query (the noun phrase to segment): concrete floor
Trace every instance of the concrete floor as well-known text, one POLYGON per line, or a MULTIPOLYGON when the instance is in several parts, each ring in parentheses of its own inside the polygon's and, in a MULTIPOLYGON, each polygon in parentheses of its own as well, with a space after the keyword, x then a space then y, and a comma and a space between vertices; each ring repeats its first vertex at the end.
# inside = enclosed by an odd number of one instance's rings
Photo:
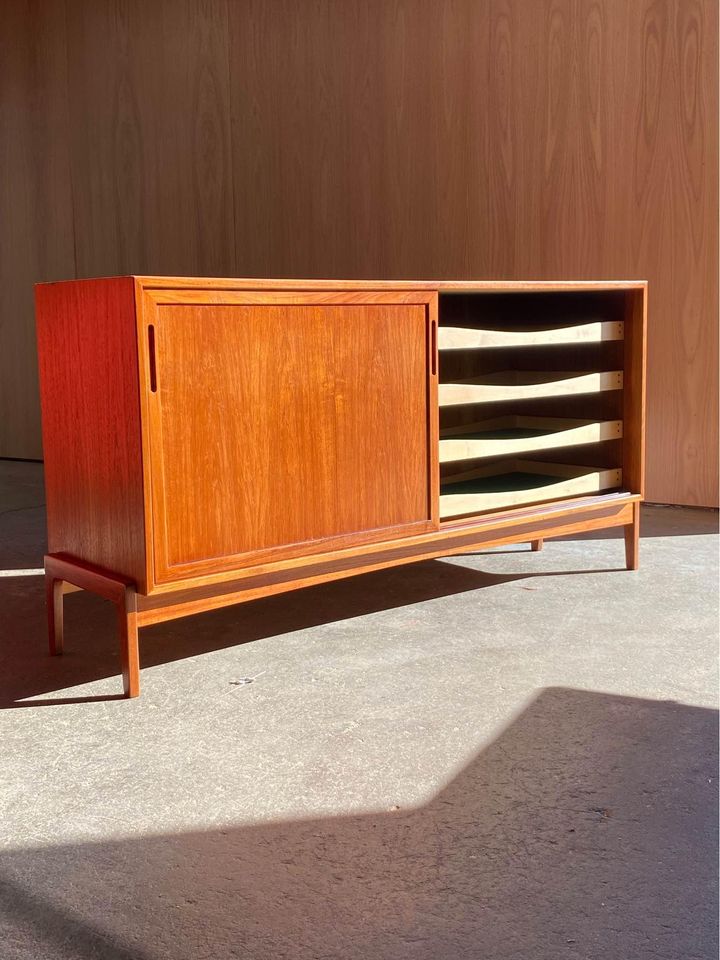
POLYGON ((135 702, 115 699, 120 687, 112 610, 84 593, 67 598, 67 655, 47 658, 41 566, 45 531, 39 466, 0 462, 0 708, 0 955, 3 960, 226 960, 339 960, 506 960, 695 960, 716 958, 717 694, 717 514, 704 511, 645 508, 640 573, 624 572, 622 544, 613 536, 552 542, 538 555, 525 548, 420 563, 150 628, 141 633, 143 696, 135 702))

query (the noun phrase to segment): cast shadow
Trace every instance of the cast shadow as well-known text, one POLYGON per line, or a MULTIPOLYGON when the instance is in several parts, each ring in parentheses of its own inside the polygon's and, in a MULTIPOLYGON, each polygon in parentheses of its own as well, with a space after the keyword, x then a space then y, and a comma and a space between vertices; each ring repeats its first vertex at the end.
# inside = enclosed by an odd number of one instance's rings
MULTIPOLYGON (((14 945, 13 958, 47 957, 56 960, 179 960, 247 958, 350 960, 538 960, 715 959, 717 955, 717 712, 705 708, 553 687, 540 692, 523 713, 453 779, 439 769, 436 794, 418 808, 363 811, 350 815, 272 822, 185 833, 7 851, 3 857, 0 886, 5 942, 14 945)), ((203 810, 214 786, 191 778, 180 782, 177 809, 203 810)), ((325 772, 321 756, 311 752, 305 762, 325 772)), ((344 744, 338 744, 334 762, 341 767, 344 744)), ((392 756, 393 730, 388 730, 388 747, 392 756)))
MULTIPOLYGON (((141 668, 152 667, 275 636, 462 593, 485 589, 499 584, 554 574, 546 571, 496 575, 440 560, 430 560, 361 575, 144 628, 140 634, 141 668)), ((0 577, 0 605, 4 623, 0 648, 0 709, 63 705, 69 703, 122 699, 119 693, 72 697, 44 698, 49 693, 112 677, 121 683, 115 612, 111 604, 83 591, 65 596, 65 652, 60 658, 47 655, 47 632, 43 576, 0 577)), ((555 575, 569 576, 567 570, 555 575)))
MULTIPOLYGON (((88 696, 48 698, 46 694, 113 677, 118 685, 120 672, 115 616, 110 604, 84 593, 66 596, 66 653, 57 659, 48 657, 43 576, 13 575, 13 570, 40 569, 45 548, 45 510, 39 509, 13 511, 0 518, 0 629, 0 708, 62 705, 67 703, 121 699, 115 691, 88 696)), ((530 555, 517 558, 527 571, 509 574, 492 574, 450 562, 431 560, 358 576, 200 615, 202 624, 194 617, 142 629, 140 640, 142 668, 158 665, 284 633, 519 580, 556 575, 551 571, 533 572, 530 555)), ((557 575, 609 572, 590 568, 574 571, 557 571, 557 575)), ((622 544, 618 544, 617 571, 624 571, 622 544)), ((507 552, 529 554, 529 545, 521 544, 507 552)), ((698 523, 705 523, 700 510, 698 523)))

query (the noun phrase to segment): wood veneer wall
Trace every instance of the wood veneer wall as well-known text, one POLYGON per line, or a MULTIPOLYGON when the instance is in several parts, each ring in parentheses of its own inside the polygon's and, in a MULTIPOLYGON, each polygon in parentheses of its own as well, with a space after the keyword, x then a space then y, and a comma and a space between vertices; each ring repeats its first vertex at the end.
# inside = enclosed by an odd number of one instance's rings
POLYGON ((472 0, 67 0, 3 0, 0 57, 0 415, 0 456, 41 457, 31 284, 39 280, 132 272, 195 275, 340 277, 647 278, 650 282, 648 446, 648 498, 655 501, 708 505, 717 503, 717 265, 718 29, 716 0, 495 0, 483 4, 472 0))

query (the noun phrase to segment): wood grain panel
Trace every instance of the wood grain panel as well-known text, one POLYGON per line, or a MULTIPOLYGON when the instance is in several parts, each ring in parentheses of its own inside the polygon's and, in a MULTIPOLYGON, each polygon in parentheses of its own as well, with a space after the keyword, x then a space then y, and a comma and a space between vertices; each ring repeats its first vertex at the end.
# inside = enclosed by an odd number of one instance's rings
POLYGON ((39 285, 36 289, 38 344, 42 389, 42 415, 49 552, 62 552, 127 578, 144 591, 146 584, 144 511, 134 285, 132 278, 39 285))
POLYGON ((2 195, 2 357, 0 455, 37 453, 37 388, 33 370, 29 286, 36 279, 73 275, 73 231, 79 275, 129 272, 312 277, 645 278, 649 279, 647 495, 651 500, 698 504, 717 503, 717 328, 718 8, 716 0, 492 0, 350 0, 326 2, 195 0, 58 0, 56 4, 10 1, 3 6, 2 195))
POLYGON ((432 527, 429 487, 435 452, 429 450, 428 410, 427 306, 385 303, 364 305, 159 305, 144 318, 153 324, 157 392, 151 395, 151 450, 156 577, 164 580, 256 563, 273 557, 303 555, 347 543, 389 539, 432 527))
POLYGON ((502 0, 488 4, 431 0, 355 1, 342 4, 272 4, 234 5, 231 12, 233 151, 239 252, 258 274, 381 276, 590 278, 638 277, 650 280, 648 384, 648 498, 704 505, 717 502, 717 334, 717 5, 711 0, 546 0, 533 4, 502 0))
POLYGON ((234 227, 229 125, 227 4, 222 0, 159 0, 155 2, 66 0, 67 14, 73 172, 77 186, 74 197, 78 277, 146 272, 222 275, 235 273, 234 227))
POLYGON ((718 431, 717 426, 717 304, 717 164, 717 4, 685 1, 665 6, 653 5, 646 10, 636 33, 640 46, 636 63, 643 68, 636 81, 635 162, 629 213, 634 219, 632 257, 648 264, 649 279, 647 496, 653 500, 707 504, 717 502, 718 431))
MULTIPOLYGON (((350 229, 348 200, 352 197, 352 163, 346 139, 348 121, 342 110, 344 70, 338 54, 344 53, 344 32, 334 39, 331 26, 345 21, 332 16, 332 4, 311 4, 302 12, 289 0, 268 4, 261 0, 249 0, 244 4, 230 4, 233 171, 240 188, 235 195, 236 243, 240 273, 266 275, 272 262, 275 276, 316 276, 323 261, 326 276, 338 275, 350 229)), ((348 19, 353 17, 354 3, 346 6, 348 19)))
POLYGON ((2 4, 0 47, 0 289, 0 455, 32 459, 41 458, 40 408, 33 308, 33 283, 75 276, 68 140, 65 30, 63 5, 8 0, 2 4))

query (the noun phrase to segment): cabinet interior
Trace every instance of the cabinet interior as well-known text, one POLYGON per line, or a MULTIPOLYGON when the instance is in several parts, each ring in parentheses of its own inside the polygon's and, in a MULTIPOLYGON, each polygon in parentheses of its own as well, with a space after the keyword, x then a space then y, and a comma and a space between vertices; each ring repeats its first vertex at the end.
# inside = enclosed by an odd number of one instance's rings
POLYGON ((630 316, 626 291, 524 293, 525 292, 440 292, 438 322, 440 435, 440 518, 445 520, 554 499, 622 490, 626 324, 630 316))

